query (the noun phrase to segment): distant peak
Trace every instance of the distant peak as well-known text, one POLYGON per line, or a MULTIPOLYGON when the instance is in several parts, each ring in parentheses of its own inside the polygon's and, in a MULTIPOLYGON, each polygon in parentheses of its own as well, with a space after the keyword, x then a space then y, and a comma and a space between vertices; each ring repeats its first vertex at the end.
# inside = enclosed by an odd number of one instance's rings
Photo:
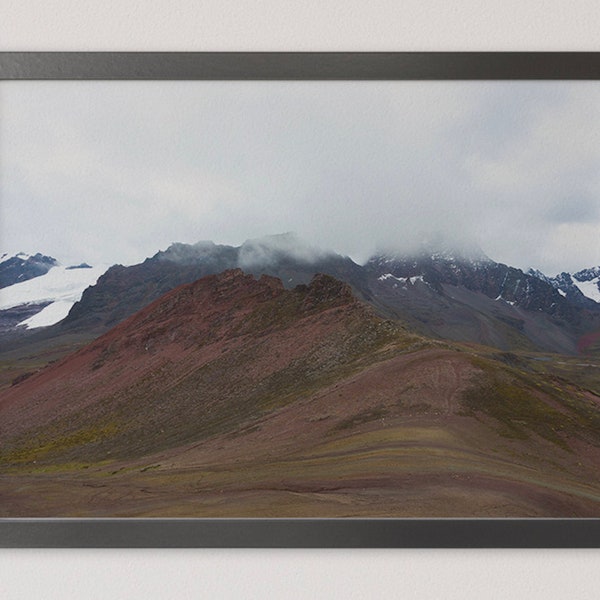
POLYGON ((172 243, 166 250, 157 252, 153 258, 162 261, 169 261, 184 264, 193 263, 204 258, 214 255, 222 246, 217 246, 213 241, 200 241, 194 244, 189 244, 178 242, 172 243))
POLYGON ((529 268, 526 272, 527 274, 540 278, 546 278, 547 276, 541 271, 537 269, 533 268, 529 268))
POLYGON ((600 266, 595 266, 587 269, 583 269, 573 274, 573 278, 581 282, 586 281, 590 281, 596 278, 600 278, 600 266))
POLYGON ((35 262, 39 263, 50 264, 54 266, 58 265, 58 262, 55 258, 38 253, 34 255, 24 252, 18 252, 14 254, 4 253, 0 256, 0 263, 5 262, 11 260, 16 260, 24 262, 35 262))

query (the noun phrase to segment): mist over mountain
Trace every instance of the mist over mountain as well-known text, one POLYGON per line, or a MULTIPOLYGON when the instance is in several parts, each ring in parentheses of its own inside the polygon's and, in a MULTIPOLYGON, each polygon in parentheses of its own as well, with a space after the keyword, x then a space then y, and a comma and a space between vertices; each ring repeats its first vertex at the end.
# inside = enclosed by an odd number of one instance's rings
POLYGON ((239 249, 238 262, 240 268, 250 270, 256 267, 272 267, 282 262, 314 263, 337 255, 333 251, 329 251, 307 244, 294 233, 290 232, 282 234, 268 236, 245 241, 239 249))
POLYGON ((239 247, 219 245, 209 241, 203 241, 193 245, 177 243, 147 259, 142 263, 128 267, 117 265, 110 268, 98 281, 96 285, 85 290, 79 303, 75 305, 62 325, 67 329, 87 327, 103 328, 114 325, 168 291, 185 283, 189 283, 207 275, 216 274, 228 269, 239 268, 256 275, 267 274, 280 278, 288 289, 300 284, 307 284, 317 272, 337 276, 361 289, 363 276, 360 267, 347 257, 320 250, 303 243, 293 234, 288 233, 247 241, 239 247))
POLYGON ((417 259, 421 260, 428 259, 457 260, 477 262, 491 262, 491 260, 484 252, 475 240, 466 235, 453 236, 441 231, 421 232, 408 236, 401 237, 392 244, 381 246, 369 260, 378 257, 384 257, 391 260, 417 259))
POLYGON ((400 320, 421 334, 451 340, 477 342, 506 350, 524 348, 556 352, 576 353, 581 350, 580 339, 600 329, 600 304, 582 292, 597 285, 597 271, 592 268, 575 273, 568 287, 565 278, 550 278, 532 270, 528 272, 494 261, 478 246, 469 241, 457 241, 440 234, 419 237, 420 243, 407 253, 397 248, 375 254, 362 266, 350 258, 305 242, 294 233, 287 233, 249 240, 237 247, 204 241, 193 244, 175 243, 139 264, 131 266, 114 265, 98 278, 96 284, 85 289, 64 320, 40 336, 55 336, 70 332, 87 332, 97 336, 176 287, 235 267, 256 276, 264 274, 279 278, 287 289, 307 283, 318 273, 328 274, 350 285, 357 297, 372 304, 381 316, 400 320))

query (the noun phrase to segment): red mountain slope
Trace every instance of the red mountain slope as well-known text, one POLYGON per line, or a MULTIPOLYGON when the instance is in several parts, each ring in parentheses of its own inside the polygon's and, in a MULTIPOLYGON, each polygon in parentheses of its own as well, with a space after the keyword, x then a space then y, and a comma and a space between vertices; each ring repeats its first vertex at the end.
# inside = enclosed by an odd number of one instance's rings
POLYGON ((600 483, 596 472, 600 454, 600 400, 594 393, 557 378, 542 377, 516 357, 499 357, 484 348, 454 347, 413 335, 395 323, 381 319, 353 296, 348 286, 326 275, 317 275, 310 284, 286 291, 279 280, 263 275, 259 280, 236 269, 176 288, 79 351, 5 390, 0 397, 0 516, 600 516, 600 483))

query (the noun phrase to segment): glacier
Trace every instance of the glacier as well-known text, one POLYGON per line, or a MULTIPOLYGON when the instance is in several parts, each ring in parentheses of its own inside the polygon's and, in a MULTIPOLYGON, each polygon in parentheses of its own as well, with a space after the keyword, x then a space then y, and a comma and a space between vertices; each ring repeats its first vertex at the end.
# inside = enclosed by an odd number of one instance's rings
POLYGON ((81 297, 85 288, 95 284, 100 276, 111 266, 107 264, 88 268, 71 268, 63 266, 56 266, 52 268, 45 274, 10 286, 0 290, 0 310, 4 310, 22 305, 50 303, 38 313, 19 324, 29 329, 53 325, 66 317, 70 309, 81 297))

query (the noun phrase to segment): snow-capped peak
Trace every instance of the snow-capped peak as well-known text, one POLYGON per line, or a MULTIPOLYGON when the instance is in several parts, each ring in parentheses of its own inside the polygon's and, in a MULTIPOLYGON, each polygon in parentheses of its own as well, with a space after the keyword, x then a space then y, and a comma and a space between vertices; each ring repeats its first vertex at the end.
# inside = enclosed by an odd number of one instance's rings
POLYGON ((533 269, 529 269, 527 273, 549 283, 564 297, 570 298, 575 301, 578 298, 586 302, 590 300, 600 304, 600 266, 584 269, 575 273, 562 272, 554 277, 549 277, 537 270, 533 269))
POLYGON ((22 252, 11 255, 3 253, 0 262, 0 288, 4 288, 45 274, 51 269, 59 264, 53 257, 43 255, 39 253, 32 255, 22 252))
POLYGON ((13 254, 7 253, 2 253, 0 256, 0 263, 2 263, 12 259, 18 259, 21 261, 26 261, 32 259, 36 260, 51 261, 56 261, 52 257, 46 256, 40 253, 36 253, 35 255, 24 252, 18 252, 13 254))
POLYGON ((103 265, 92 267, 71 268, 57 265, 50 269, 44 274, 8 286, 0 289, 0 311, 24 305, 46 305, 42 310, 20 324, 29 328, 52 325, 66 317, 73 304, 79 300, 84 290, 91 285, 95 284, 98 278, 108 269, 109 265, 103 265))
POLYGON ((580 290, 583 295, 595 301, 596 303, 600 303, 600 277, 596 277, 592 279, 588 280, 579 280, 573 277, 574 281, 573 282, 576 287, 580 290))
POLYGON ((21 260, 25 261, 32 257, 32 256, 26 253, 22 252, 19 252, 15 254, 3 253, 0 257, 0 263, 2 263, 14 258, 17 258, 21 260))
POLYGON ((595 279, 600 279, 600 265, 595 267, 587 268, 572 274, 573 278, 578 281, 591 281, 595 279))
POLYGON ((526 274, 539 279, 548 283, 551 283, 551 278, 550 278, 538 269, 531 268, 526 271, 526 274))

